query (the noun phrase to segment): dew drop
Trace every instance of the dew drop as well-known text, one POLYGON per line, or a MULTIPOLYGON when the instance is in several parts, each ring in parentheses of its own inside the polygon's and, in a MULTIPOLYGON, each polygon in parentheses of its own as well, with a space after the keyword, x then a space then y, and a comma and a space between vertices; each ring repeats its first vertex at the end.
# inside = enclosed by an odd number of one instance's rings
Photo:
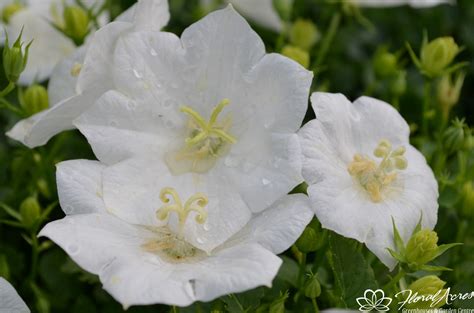
POLYGON ((79 247, 75 244, 70 244, 67 248, 68 253, 72 255, 77 254, 79 251, 79 247))
POLYGON ((197 243, 202 244, 206 241, 202 240, 204 239, 199 237, 196 239, 197 243))
POLYGON ((140 79, 144 76, 142 74, 135 69, 133 69, 133 72, 136 78, 140 79))
POLYGON ((153 48, 151 48, 150 51, 150 55, 155 56, 159 55, 158 54, 157 51, 153 48))
POLYGON ((206 231, 209 231, 209 227, 208 223, 206 223, 203 225, 203 229, 206 231))
POLYGON ((262 179, 262 184, 265 186, 269 185, 271 183, 270 180, 269 180, 265 178, 262 179))
POLYGON ((68 205, 67 204, 64 208, 64 212, 67 214, 69 214, 73 213, 74 209, 72 206, 68 205))

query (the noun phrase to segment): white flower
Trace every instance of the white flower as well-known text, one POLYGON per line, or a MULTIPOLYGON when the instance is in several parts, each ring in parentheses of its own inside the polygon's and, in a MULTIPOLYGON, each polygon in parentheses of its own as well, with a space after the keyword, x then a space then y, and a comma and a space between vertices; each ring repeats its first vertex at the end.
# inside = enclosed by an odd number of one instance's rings
POLYGON ((243 209, 244 203, 229 193, 229 187, 223 184, 217 189, 204 185, 195 188, 192 174, 172 176, 164 165, 160 173, 142 172, 127 161, 111 166, 106 166, 96 161, 77 160, 60 163, 58 167, 57 178, 60 203, 67 216, 61 220, 48 223, 39 235, 49 237, 66 251, 76 263, 86 270, 99 276, 105 290, 125 306, 159 303, 182 306, 186 306, 196 301, 210 301, 222 295, 243 291, 263 285, 270 286, 282 262, 275 254, 283 252, 300 236, 313 214, 309 207, 309 200, 303 194, 286 196, 262 213, 253 215, 243 209), (154 176, 153 184, 146 184, 146 176, 154 176), (218 200, 217 193, 225 194, 225 200, 218 200))
POLYGON ((281 19, 278 13, 273 4, 273 0, 227 0, 227 2, 235 6, 238 11, 243 15, 247 17, 251 20, 260 25, 268 28, 275 31, 279 32, 283 30, 284 24, 281 19))
POLYGON ((5 313, 31 313, 27 306, 18 294, 11 284, 2 277, 0 277, 0 312, 5 313))
POLYGON ((435 6, 441 4, 455 4, 457 0, 350 0, 362 7, 389 7, 405 5, 409 5, 416 8, 423 8, 435 6))
POLYGON ((436 225, 438 204, 437 205, 438 190, 435 178, 424 157, 409 142, 409 127, 399 113, 388 104, 372 98, 361 97, 352 104, 341 94, 313 93, 311 100, 317 119, 309 122, 298 132, 303 153, 303 176, 309 185, 308 192, 316 215, 324 227, 350 238, 363 242, 380 260, 390 268, 395 265, 395 261, 385 248, 394 248, 392 221, 392 216, 403 238, 406 242, 422 216, 422 227, 431 229, 436 225))
POLYGON ((96 101, 99 96, 113 86, 113 78, 110 68, 111 58, 115 44, 119 38, 129 32, 144 30, 159 31, 169 20, 168 4, 166 0, 141 0, 115 22, 108 24, 93 34, 85 47, 78 50, 70 57, 62 61, 54 70, 49 86, 50 101, 53 105, 48 109, 18 123, 7 133, 8 136, 23 143, 31 148, 45 144, 54 135, 62 131, 74 128, 72 121, 96 101))
MULTIPOLYGON (((134 157, 134 166, 150 172, 161 170, 163 162, 174 175, 193 173, 196 184, 213 182, 218 186, 226 184, 237 193, 253 212, 264 209, 302 182, 300 158, 293 158, 300 149, 296 134, 307 109, 307 101, 312 74, 295 62, 278 54, 265 54, 264 44, 244 19, 230 6, 225 9, 213 12, 184 31, 181 39, 171 33, 159 32, 134 32, 120 38, 110 59, 114 88, 103 95, 98 102, 78 118, 75 125, 87 138, 99 160, 107 164, 113 164, 134 157)), ((105 82, 95 80, 97 85, 105 82)))
MULTIPOLYGON (((24 85, 28 85, 36 81, 39 82, 46 80, 50 76, 53 69, 59 62, 74 52, 76 47, 72 41, 59 31, 52 26, 51 23, 62 24, 62 11, 64 7, 62 0, 26 0, 23 5, 12 1, 5 1, 1 3, 0 10, 4 11, 10 9, 13 2, 17 8, 4 26, 10 39, 16 39, 23 28, 22 41, 26 43, 33 40, 29 53, 27 65, 20 77, 19 82, 24 85)), ((91 6, 100 2, 89 0, 84 3, 91 6)), ((103 23, 107 22, 107 18, 105 15, 100 17, 103 23)), ((71 0, 66 3, 74 4, 75 2, 71 0)))

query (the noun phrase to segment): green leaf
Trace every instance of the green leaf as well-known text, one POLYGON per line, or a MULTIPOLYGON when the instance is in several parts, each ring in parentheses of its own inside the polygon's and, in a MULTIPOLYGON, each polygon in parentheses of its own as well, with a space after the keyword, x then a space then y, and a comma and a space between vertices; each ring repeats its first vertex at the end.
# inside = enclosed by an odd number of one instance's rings
POLYGON ((421 62, 416 55, 411 46, 407 41, 406 43, 406 47, 413 62, 418 68, 421 68, 421 62))
POLYGON ((251 312, 255 311, 260 304, 260 300, 264 297, 264 292, 263 288, 256 288, 258 289, 251 290, 243 293, 237 294, 231 294, 227 296, 221 298, 226 305, 226 309, 231 313, 244 313, 251 312))
POLYGON ((283 261, 282 265, 277 275, 278 277, 279 278, 297 288, 299 271, 299 266, 296 261, 286 256, 280 256, 283 261))
POLYGON ((436 258, 443 254, 445 252, 449 249, 453 247, 463 245, 463 243, 450 243, 452 244, 447 244, 439 245, 438 248, 438 252, 435 257, 436 258))
POLYGON ((397 250, 401 255, 404 255, 405 253, 405 245, 402 238, 401 237, 397 228, 394 220, 392 216, 392 221, 394 237, 394 243, 397 250))
POLYGON ((374 276, 374 273, 366 261, 361 251, 357 249, 358 243, 354 240, 343 237, 332 232, 329 237, 329 248, 327 254, 328 260, 334 275, 338 294, 342 303, 348 308, 353 308, 355 309, 359 307, 356 302, 356 298, 362 296, 367 289, 377 289, 377 283, 374 276))
POLYGON ((419 269, 420 270, 432 272, 445 271, 452 271, 452 269, 446 267, 440 266, 426 265, 422 265, 424 266, 420 266, 419 269))
POLYGON ((0 208, 1 208, 9 215, 19 221, 23 220, 22 219, 20 213, 16 211, 7 205, 3 203, 0 203, 0 208))
POLYGON ((389 248, 385 248, 388 250, 392 257, 399 261, 399 262, 404 263, 406 262, 405 258, 400 254, 393 250, 389 248))

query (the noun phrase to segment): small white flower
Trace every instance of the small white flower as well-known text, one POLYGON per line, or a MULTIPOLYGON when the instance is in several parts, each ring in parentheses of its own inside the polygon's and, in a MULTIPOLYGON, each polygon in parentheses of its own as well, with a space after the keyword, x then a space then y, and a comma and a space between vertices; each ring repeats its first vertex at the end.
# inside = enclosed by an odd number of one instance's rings
POLYGON ((294 158, 300 149, 296 134, 307 109, 307 101, 312 74, 295 62, 279 54, 265 54, 264 44, 244 19, 230 6, 225 9, 213 12, 184 31, 181 39, 171 33, 159 32, 134 32, 120 38, 110 59, 113 80, 95 80, 95 84, 114 83, 116 89, 107 92, 88 110, 76 120, 75 125, 87 138, 99 160, 107 164, 113 164, 129 158, 137 159, 134 166, 148 172, 160 171, 164 162, 168 171, 176 175, 193 174, 196 185, 213 183, 217 186, 227 185, 238 194, 253 212, 264 209, 302 182, 300 158, 294 158))
POLYGON ((416 8, 423 8, 430 7, 442 4, 455 4, 457 0, 350 0, 362 7, 389 7, 405 5, 409 5, 416 8))
POLYGON ((2 277, 0 277, 0 312, 5 313, 30 313, 30 310, 14 288, 9 282, 2 277))
POLYGON ((284 24, 279 15, 273 4, 273 0, 228 0, 228 2, 235 6, 235 7, 240 13, 254 22, 260 25, 268 28, 275 31, 279 32, 283 30, 284 24))
POLYGON ((332 230, 344 236, 363 242, 388 268, 393 268, 396 263, 385 248, 394 249, 392 219, 393 218, 404 240, 408 240, 411 234, 421 217, 423 227, 432 229, 436 225, 438 204, 437 205, 438 190, 435 178, 424 157, 409 142, 409 127, 399 113, 388 104, 372 98, 361 97, 352 104, 341 94, 313 93, 311 100, 317 119, 309 122, 298 132, 303 153, 303 176, 309 185, 308 192, 316 215, 324 227, 332 230))
POLYGON ((218 191, 207 186, 194 187, 192 174, 173 177, 163 165, 161 174, 143 172, 128 161, 112 166, 107 166, 95 161, 77 160, 60 163, 58 167, 57 178, 60 203, 67 216, 46 226, 39 235, 49 237, 66 251, 76 263, 86 270, 99 276, 105 290, 124 306, 159 303, 182 306, 186 306, 196 301, 209 301, 226 294, 243 291, 263 285, 270 286, 282 261, 274 254, 282 253, 300 236, 313 214, 309 207, 309 201, 304 194, 285 196, 260 214, 250 215, 243 202, 229 193, 229 187, 222 183, 218 191), (154 183, 143 185, 147 181, 140 176, 154 176, 154 183), (226 196, 218 200, 216 192, 226 196))
POLYGON ((110 68, 110 59, 116 43, 121 36, 129 32, 145 30, 158 31, 167 24, 169 17, 168 4, 166 0, 142 0, 127 11, 115 22, 108 24, 93 34, 86 45, 77 50, 74 54, 60 62, 54 69, 49 85, 50 103, 54 104, 50 108, 31 117, 18 122, 6 135, 21 142, 31 148, 45 144, 54 135, 62 131, 74 128, 71 122, 96 101, 99 96, 113 86, 113 79, 110 68))

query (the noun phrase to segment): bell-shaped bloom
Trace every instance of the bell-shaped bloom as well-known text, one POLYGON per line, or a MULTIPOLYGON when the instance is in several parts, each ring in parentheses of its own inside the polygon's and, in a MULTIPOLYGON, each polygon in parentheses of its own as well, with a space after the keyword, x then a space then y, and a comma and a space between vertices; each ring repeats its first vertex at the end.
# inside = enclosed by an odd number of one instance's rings
POLYGON ((146 172, 160 172, 164 167, 175 176, 192 174, 196 183, 223 185, 229 185, 252 212, 264 209, 302 182, 300 158, 295 157, 300 149, 296 133, 305 115, 312 74, 297 63, 279 54, 265 54, 264 44, 243 18, 230 6, 225 9, 213 12, 184 31, 181 38, 166 32, 134 32, 120 37, 112 54, 108 56, 112 78, 108 80, 94 80, 96 84, 115 84, 115 89, 107 92, 89 109, 76 120, 75 125, 87 138, 99 160, 107 164, 113 164, 129 158, 136 159, 134 166, 146 172))
POLYGON ((408 5, 415 8, 424 8, 436 6, 442 4, 455 4, 457 0, 354 0, 354 3, 362 7, 392 7, 404 5, 408 5))
POLYGON ((253 22, 274 31, 279 32, 283 30, 284 24, 279 15, 273 4, 273 0, 227 0, 227 2, 233 4, 240 13, 253 22))
POLYGON ((164 164, 160 172, 144 172, 129 160, 112 166, 107 166, 97 161, 75 160, 58 164, 57 180, 60 203, 67 216, 60 220, 47 224, 39 235, 48 237, 64 249, 74 261, 84 269, 99 276, 105 290, 124 306, 160 303, 172 305, 186 306, 196 301, 209 301, 226 294, 245 291, 262 285, 270 287, 282 261, 275 255, 289 248, 300 235, 313 216, 307 196, 301 194, 285 196, 261 213, 253 214, 246 210, 243 201, 232 195, 227 184, 220 184, 217 189, 207 185, 196 185, 192 174, 177 176, 171 175, 164 164))
MULTIPOLYGON (((40 82, 45 80, 50 77, 54 67, 62 60, 70 55, 75 51, 76 47, 73 41, 52 25, 53 24, 60 26, 64 24, 63 15, 64 5, 74 5, 75 1, 47 0, 28 0, 23 3, 18 1, 2 1, 0 8, 2 12, 4 26, 9 38, 17 38, 23 28, 23 32, 22 41, 27 42, 33 40, 29 53, 28 61, 25 69, 20 77, 19 82, 24 85, 28 85, 34 82, 40 82)), ((83 3, 89 7, 100 5, 103 1, 98 1, 88 0, 83 3)), ((100 22, 105 24, 108 18, 103 14, 99 19, 100 22)))
POLYGON ((31 148, 45 144, 51 137, 62 131, 75 128, 71 122, 89 107, 106 91, 114 86, 111 66, 111 58, 114 48, 120 37, 130 32, 145 30, 150 31, 158 31, 167 24, 169 17, 168 4, 166 0, 140 0, 137 4, 124 13, 117 21, 106 25, 94 33, 86 44, 69 57, 65 59, 55 67, 49 84, 50 108, 17 123, 6 135, 21 142, 31 148))
POLYGON ((316 215, 324 227, 334 231, 346 237, 352 238, 364 243, 388 268, 393 268, 395 261, 386 249, 394 249, 393 219, 398 228, 403 240, 407 241, 421 218, 423 228, 433 228, 437 222, 438 198, 437 182, 423 155, 409 144, 409 127, 397 111, 387 103, 368 97, 362 97, 352 103, 341 94, 313 93, 311 100, 317 119, 310 121, 298 132, 303 153, 303 176, 308 184, 308 192, 316 215))
POLYGON ((0 312, 11 313, 30 313, 30 310, 14 288, 9 282, 2 277, 0 277, 0 312))

